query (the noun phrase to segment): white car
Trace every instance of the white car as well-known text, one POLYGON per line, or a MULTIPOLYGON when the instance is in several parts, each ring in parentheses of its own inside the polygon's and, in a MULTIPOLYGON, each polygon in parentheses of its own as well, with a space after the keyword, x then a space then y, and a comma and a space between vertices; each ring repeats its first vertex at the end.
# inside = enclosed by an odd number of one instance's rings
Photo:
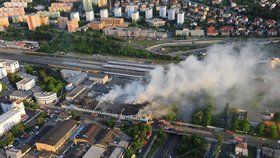
POLYGON ((276 140, 276 142, 280 144, 280 140, 276 140))

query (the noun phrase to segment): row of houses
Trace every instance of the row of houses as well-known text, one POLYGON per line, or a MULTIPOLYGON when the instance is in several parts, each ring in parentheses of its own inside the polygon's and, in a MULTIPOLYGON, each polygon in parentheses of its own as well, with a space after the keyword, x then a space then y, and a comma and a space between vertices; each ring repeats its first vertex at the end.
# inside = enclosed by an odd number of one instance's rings
POLYGON ((168 36, 166 32, 160 32, 153 30, 143 29, 135 27, 125 28, 120 28, 108 27, 103 30, 103 33, 106 35, 119 37, 132 38, 143 38, 160 39, 166 39, 168 36))

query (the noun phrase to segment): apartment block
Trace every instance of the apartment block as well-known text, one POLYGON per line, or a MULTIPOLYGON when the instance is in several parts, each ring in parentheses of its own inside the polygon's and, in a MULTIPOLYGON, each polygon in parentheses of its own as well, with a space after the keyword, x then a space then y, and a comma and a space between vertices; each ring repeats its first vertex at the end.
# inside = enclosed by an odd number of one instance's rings
POLYGON ((25 2, 5 2, 3 3, 4 7, 9 8, 14 8, 21 7, 26 8, 27 7, 27 3, 25 2))
POLYGON ((25 12, 23 7, 13 8, 6 8, 2 7, 1 9, 0 7, 0 17, 8 17, 17 16, 21 16, 25 15, 25 12))
POLYGON ((29 90, 35 86, 35 80, 32 78, 25 78, 16 83, 17 89, 20 90, 28 91, 29 90))
POLYGON ((27 22, 29 30, 34 30, 38 27, 45 25, 49 25, 49 18, 47 17, 41 17, 37 14, 30 14, 32 15, 28 15, 27 18, 27 22))
POLYGON ((73 7, 73 3, 51 3, 51 7, 50 5, 49 10, 51 12, 55 12, 62 11, 67 12, 71 11, 72 7, 73 7))
POLYGON ((66 29, 67 25, 68 18, 66 17, 59 17, 57 20, 59 30, 60 29, 66 29))
POLYGON ((21 2, 32 3, 32 0, 11 0, 11 2, 21 2))
POLYGON ((9 22, 8 17, 2 17, 4 18, 0 18, 0 26, 7 27, 9 26, 9 22))
POLYGON ((78 21, 76 19, 72 19, 74 20, 67 21, 67 24, 68 32, 75 32, 79 26, 78 21))

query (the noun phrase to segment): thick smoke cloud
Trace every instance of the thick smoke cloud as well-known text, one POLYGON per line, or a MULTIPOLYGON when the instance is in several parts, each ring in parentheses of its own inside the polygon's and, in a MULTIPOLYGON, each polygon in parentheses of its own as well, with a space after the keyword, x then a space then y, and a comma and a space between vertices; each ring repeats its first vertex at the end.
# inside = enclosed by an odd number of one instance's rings
POLYGON ((259 83, 252 81, 252 77, 256 75, 259 63, 262 57, 262 53, 260 49, 251 42, 244 47, 236 49, 235 44, 227 45, 216 45, 208 49, 206 58, 202 62, 192 55, 178 64, 170 64, 167 69, 160 66, 150 72, 150 81, 147 83, 136 81, 126 85, 125 87, 116 86, 106 95, 101 98, 102 101, 116 101, 116 100, 128 103, 140 103, 149 102, 152 104, 144 109, 144 111, 155 111, 159 113, 163 110, 162 106, 167 106, 173 103, 177 105, 182 113, 190 111, 198 106, 202 106, 205 101, 203 95, 205 93, 210 94, 214 99, 217 106, 223 107, 229 101, 231 105, 242 106, 250 104, 260 90, 266 90, 267 95, 263 96, 260 102, 267 101, 276 98, 280 93, 279 75, 266 71, 262 75, 269 80, 269 84, 263 82, 259 83), (261 87, 265 84, 265 88, 261 87))

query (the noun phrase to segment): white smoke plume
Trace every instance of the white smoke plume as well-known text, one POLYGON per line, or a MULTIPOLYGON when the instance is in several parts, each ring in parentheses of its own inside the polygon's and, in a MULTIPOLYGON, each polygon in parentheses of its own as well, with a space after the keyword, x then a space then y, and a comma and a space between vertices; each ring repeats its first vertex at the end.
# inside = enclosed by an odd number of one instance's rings
MULTIPOLYGON (((262 51, 252 43, 248 43, 246 46, 236 50, 234 44, 228 45, 216 45, 208 49, 206 58, 202 62, 192 55, 178 64, 171 64, 167 70, 160 66, 150 72, 150 80, 147 84, 140 81, 135 81, 129 84, 124 87, 116 86, 106 95, 101 98, 102 101, 114 101, 116 100, 128 103, 142 103, 146 102, 155 103, 153 108, 153 104, 144 110, 156 110, 160 112, 159 104, 162 105, 169 105, 176 102, 182 113, 191 109, 199 105, 202 101, 200 95, 205 91, 215 98, 215 104, 223 106, 228 102, 235 105, 243 106, 249 103, 255 96, 259 87, 252 83, 252 77, 255 76, 256 70, 258 63, 262 56, 262 51)), ((267 90, 268 96, 263 97, 268 100, 273 98, 279 96, 280 92, 279 75, 274 76, 266 72, 265 76, 270 76, 270 84, 267 90)))

